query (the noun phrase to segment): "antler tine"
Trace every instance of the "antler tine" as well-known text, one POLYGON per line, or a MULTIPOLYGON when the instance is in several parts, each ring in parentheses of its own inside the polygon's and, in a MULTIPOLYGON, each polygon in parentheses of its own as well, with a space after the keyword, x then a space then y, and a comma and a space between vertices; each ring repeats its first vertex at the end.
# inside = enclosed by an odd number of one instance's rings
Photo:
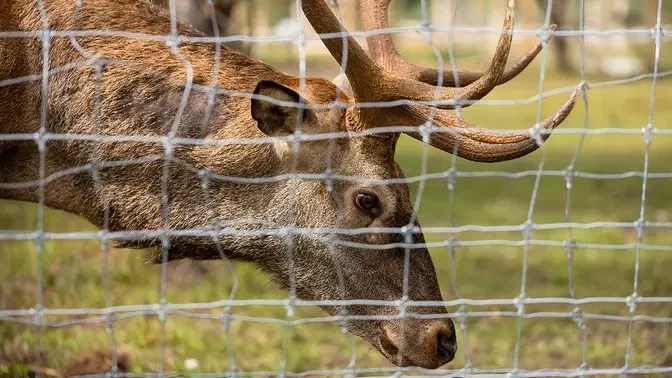
MULTIPOLYGON (((400 77, 408 78, 432 85, 438 85, 440 77, 443 87, 452 87, 469 85, 481 78, 486 73, 480 72, 457 71, 432 69, 418 66, 406 61, 398 51, 390 33, 379 33, 389 27, 389 6, 392 0, 360 0, 360 9, 363 31, 379 31, 366 37, 370 52, 373 56, 375 61, 389 71, 400 77)), ((540 42, 531 48, 513 65, 503 73, 497 82, 497 85, 504 84, 518 75, 530 64, 542 49, 542 43, 540 42)), ((551 29, 555 30, 555 25, 551 25, 551 29)))
MULTIPOLYGON (((434 114, 435 123, 444 128, 449 128, 454 131, 438 132, 432 133, 429 144, 438 149, 455 154, 468 160, 479 162, 500 162, 514 159, 525 156, 539 148, 540 142, 544 142, 550 137, 550 133, 540 133, 538 139, 527 133, 500 134, 483 129, 469 123, 463 119, 459 119, 454 113, 441 111, 434 114)), ((541 122, 540 129, 547 131, 552 131, 567 118, 573 109, 579 94, 586 83, 581 83, 562 107, 551 116, 541 122)), ((408 115, 415 120, 415 123, 427 121, 428 108, 412 107, 407 107, 408 115)), ((417 132, 406 132, 406 134, 418 140, 423 141, 423 136, 417 132)))
MULTIPOLYGON (((436 86, 439 85, 439 77, 442 77, 442 86, 447 87, 455 87, 469 85, 481 78, 485 73, 481 72, 459 71, 442 70, 420 67, 404 61, 404 64, 408 65, 407 69, 411 78, 421 82, 436 86)), ((508 68, 500 77, 496 85, 501 85, 513 79, 526 69, 541 51, 543 47, 541 41, 524 53, 516 63, 508 68)), ((394 68, 395 72, 399 72, 398 68, 394 68)))
MULTIPOLYGON (((463 107, 468 106, 471 102, 479 100, 492 91, 498 84, 500 78, 504 72, 511 46, 512 32, 514 25, 515 0, 508 0, 503 30, 490 66, 486 73, 469 85, 456 89, 442 87, 438 88, 419 81, 398 77, 386 72, 385 77, 386 82, 383 86, 384 92, 381 92, 379 101, 407 100, 427 102, 434 107, 442 109, 452 109, 459 105, 463 107)), ((381 9, 386 10, 390 0, 380 0, 384 2, 371 9, 381 9)))

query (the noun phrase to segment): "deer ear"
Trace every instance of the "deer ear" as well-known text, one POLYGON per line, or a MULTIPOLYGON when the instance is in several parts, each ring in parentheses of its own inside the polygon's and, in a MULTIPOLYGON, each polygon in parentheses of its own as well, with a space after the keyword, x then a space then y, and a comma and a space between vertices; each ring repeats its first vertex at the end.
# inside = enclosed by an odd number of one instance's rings
POLYGON ((269 136, 285 136, 295 133, 297 122, 302 122, 306 119, 307 111, 305 107, 306 103, 296 91, 275 82, 263 80, 259 82, 252 94, 267 97, 269 99, 261 98, 252 98, 251 110, 252 118, 257 121, 259 129, 265 134, 269 136), (288 104, 280 104, 274 101, 293 103, 292 105, 288 104))

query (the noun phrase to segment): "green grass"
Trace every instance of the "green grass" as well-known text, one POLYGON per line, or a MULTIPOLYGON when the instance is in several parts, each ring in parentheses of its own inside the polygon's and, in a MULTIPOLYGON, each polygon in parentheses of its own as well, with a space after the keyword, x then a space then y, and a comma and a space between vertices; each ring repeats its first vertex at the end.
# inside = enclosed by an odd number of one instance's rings
MULTIPOLYGON (((580 248, 574 251, 571 277, 565 249, 531 244, 530 248, 493 245, 456 248, 455 276, 451 276, 451 260, 447 249, 435 248, 432 252, 445 300, 456 298, 455 290, 468 299, 514 298, 521 294, 523 259, 527 259, 525 291, 528 297, 568 297, 570 279, 577 297, 625 297, 633 293, 636 250, 580 248)), ((346 368, 354 352, 358 368, 392 366, 365 342, 341 333, 336 323, 305 324, 289 329, 275 324, 232 321, 228 335, 219 320, 170 316, 165 323, 163 358, 165 371, 183 370, 185 358, 197 358, 200 363, 199 373, 225 372, 232 366, 229 353, 240 371, 278 370, 283 367, 287 371, 346 368)), ((105 286, 109 287, 108 300, 115 306, 156 303, 160 299, 161 267, 141 264, 139 252, 112 248, 105 257, 97 241, 47 241, 42 263, 43 302, 47 308, 106 308, 105 286), (107 274, 103 274, 103 260, 107 265, 107 274)), ((511 368, 520 325, 519 369, 576 368, 582 363, 582 338, 578 326, 567 318, 531 318, 520 321, 515 317, 495 315, 467 318, 465 332, 459 332, 460 350, 450 368, 462 368, 469 359, 474 368, 511 368)), ((518 225, 527 221, 536 175, 520 178, 458 178, 452 202, 446 180, 426 180, 418 218, 424 227, 457 225, 518 225)), ((168 301, 172 303, 211 302, 229 297, 234 280, 238 283, 237 299, 286 297, 250 264, 235 263, 235 279, 224 262, 192 263, 187 261, 168 264, 168 301)), ((640 215, 643 179, 637 177, 612 180, 574 179, 568 215, 573 222, 634 222, 640 215)), ((588 129, 611 127, 641 128, 647 124, 652 81, 645 80, 632 84, 588 91, 588 129)), ((29 309, 36 301, 36 256, 33 242, 0 241, 0 309, 29 309)), ((586 135, 575 166, 579 172, 604 173, 643 170, 646 146, 641 135, 586 135)), ((131 352, 135 372, 158 371, 161 353, 160 323, 155 316, 126 318, 115 322, 115 342, 131 352)), ((42 329, 39 337, 50 366, 58 367, 73 356, 92 348, 111 348, 110 337, 102 323, 42 329)), ((509 163, 477 164, 458 159, 454 168, 462 172, 486 171, 513 172, 544 170, 564 170, 569 164, 580 140, 580 135, 553 135, 543 150, 509 163)), ((625 363, 629 322, 588 318, 585 322, 587 362, 591 368, 621 368, 625 363)), ((672 326, 668 323, 634 321, 629 366, 649 365, 672 366, 672 326)), ((672 296, 672 253, 641 250, 637 293, 642 296, 672 296)), ((488 128, 526 129, 535 123, 538 103, 516 106, 475 106, 465 111, 466 119, 488 128)), ((563 177, 541 176, 531 217, 536 224, 564 222, 568 191, 563 177)), ((672 182, 668 179, 648 179, 644 218, 654 222, 672 222, 672 182)), ((573 229, 573 238, 580 243, 619 245, 637 242, 634 228, 573 229)), ((34 229, 37 215, 35 205, 4 201, 0 203, 0 229, 34 229)), ((38 335, 33 326, 2 322, 0 328, 3 352, 35 347, 38 335)), ((538 94, 539 73, 533 70, 495 91, 489 99, 526 99, 538 94)), ((660 80, 653 122, 660 130, 672 128, 672 80, 660 80)), ((672 137, 656 134, 649 152, 649 172, 670 172, 672 137)), ((408 177, 421 175, 422 144, 404 137, 399 143, 398 158, 408 177)), ((47 211, 46 229, 56 232, 95 230, 91 225, 74 216, 56 211, 47 211)), ((462 232, 454 235, 462 241, 497 240, 523 241, 521 232, 462 232)), ((287 319, 283 307, 252 306, 233 308, 234 314, 287 319)), ((628 316, 628 307, 623 303, 582 305, 584 313, 628 316)), ((451 167, 451 156, 429 148, 427 173, 443 172, 451 167)), ((672 245, 672 229, 646 229, 642 242, 647 245, 672 245)), ((649 303, 637 306, 636 315, 672 317, 672 305, 649 303)), ((532 239, 563 242, 571 237, 567 228, 532 232, 532 239)), ((544 80, 546 90, 576 85, 579 77, 550 75, 544 80)), ((553 304, 525 306, 526 314, 555 311, 570 312, 573 306, 553 304)), ((586 109, 581 102, 562 128, 582 128, 586 109)), ((544 99, 543 114, 548 115, 567 98, 566 93, 544 99)), ((516 311, 510 306, 468 306, 467 311, 516 311)), ((300 308, 296 317, 324 316, 316 308, 300 308)), ((428 233, 428 242, 443 241, 452 235, 428 233)))

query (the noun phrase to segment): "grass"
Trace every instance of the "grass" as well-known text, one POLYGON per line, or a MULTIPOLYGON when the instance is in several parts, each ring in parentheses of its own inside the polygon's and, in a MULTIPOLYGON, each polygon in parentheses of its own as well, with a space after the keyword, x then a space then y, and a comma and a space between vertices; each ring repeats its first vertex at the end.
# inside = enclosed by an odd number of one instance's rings
MULTIPOLYGON (((234 366, 242 371, 300 371, 346 368, 354 355, 357 368, 392 367, 363 341, 341 333, 336 323, 309 323, 291 328, 269 323, 233 321, 227 332, 222 321, 170 315, 166 321, 163 340, 157 316, 142 316, 119 319, 114 324, 114 342, 131 352, 134 372, 158 371, 162 361, 165 371, 185 371, 185 359, 199 359, 198 373, 224 372, 234 366)), ((564 228, 532 231, 531 239, 561 242, 573 238, 580 244, 612 245, 604 248, 585 247, 574 250, 570 273, 566 250, 556 245, 505 246, 497 244, 458 247, 452 264, 448 250, 436 247, 432 252, 445 299, 456 299, 456 289, 462 297, 474 299, 510 299, 521 295, 521 281, 525 279, 525 294, 532 298, 569 296, 570 281, 577 297, 627 297, 634 292, 636 248, 616 248, 637 241, 635 228, 597 228, 568 230, 564 228)), ((586 361, 590 368, 621 368, 624 364, 630 334, 629 365, 672 366, 672 322, 633 321, 631 333, 628 321, 585 317, 584 333, 570 317, 530 317, 523 320, 505 314, 516 310, 511 306, 467 306, 465 311, 493 313, 466 318, 466 331, 457 332, 460 346, 457 358, 448 368, 463 368, 469 361, 473 368, 511 368, 518 352, 518 369, 573 369, 582 365, 585 334, 586 361)), ((542 175, 535 192, 536 174, 515 178, 491 177, 458 177, 452 200, 445 179, 427 180, 421 195, 419 218, 424 227, 458 225, 520 225, 529 218, 536 224, 564 222, 566 206, 572 222, 635 222, 640 216, 643 182, 641 177, 606 180, 574 178, 568 205, 568 191, 563 177, 542 175)), ((157 303, 160 299, 161 267, 141 264, 137 252, 112 248, 105 256, 96 240, 47 241, 42 262, 42 296, 46 308, 96 308, 157 303)), ((229 298, 234 282, 238 284, 237 299, 286 297, 250 264, 235 263, 235 276, 223 262, 195 263, 184 261, 167 266, 167 300, 172 303, 209 302, 229 298)), ((111 338, 102 322, 41 329, 39 334, 33 326, 0 321, 1 352, 34 349, 38 342, 48 355, 46 364, 57 369, 67 360, 92 348, 112 348, 111 338)), ((562 128, 581 128, 587 118, 587 128, 641 128, 648 123, 651 80, 644 80, 630 84, 588 91, 589 111, 580 103, 562 128)), ((598 134, 585 136, 574 168, 580 172, 601 174, 643 170, 647 149, 641 135, 598 134)), ((29 309, 36 304, 37 264, 34 243, 26 241, 0 241, 0 309, 29 309)), ((455 168, 461 172, 515 172, 566 169, 579 145, 580 134, 555 134, 542 150, 511 163, 477 164, 458 159, 455 168)), ((641 249, 636 293, 644 297, 672 297, 672 253, 641 249)), ((482 127, 525 130, 536 122, 537 102, 507 107, 475 106, 465 111, 466 118, 482 127)), ((671 179, 650 178, 646 184, 645 220, 653 222, 672 222, 671 179)), ((37 216, 36 205, 4 201, 0 203, 0 230, 34 230, 37 216)), ((539 72, 532 70, 494 92, 489 99, 528 99, 539 93, 539 72)), ((653 122, 659 130, 672 128, 672 80, 659 80, 653 122)), ((409 138, 401 138, 397 157, 408 177, 422 175, 423 145, 409 138)), ((655 135, 649 150, 649 173, 669 172, 672 143, 670 135, 655 135)), ((72 215, 56 211, 46 211, 46 229, 55 232, 95 230, 93 226, 72 215)), ((522 232, 464 232, 455 235, 460 241, 523 240, 522 232)), ((286 309, 278 306, 233 307, 232 312, 238 315, 287 319, 286 309)), ((585 314, 629 316, 626 303, 586 304, 581 309, 585 314)), ((648 246, 672 245, 671 228, 646 228, 641 242, 648 246)), ((428 148, 426 173, 444 172, 452 166, 450 155, 428 148)), ((672 316, 672 304, 640 303, 634 314, 665 318, 672 316)), ((544 80, 546 90, 576 85, 579 77, 550 74, 544 80)), ((554 304, 526 305, 525 314, 573 311, 574 306, 554 304)), ((542 113, 548 115, 567 98, 566 93, 544 99, 542 113)), ((299 308, 297 318, 324 316, 316 308, 299 308)), ((433 233, 426 235, 429 242, 444 241, 452 235, 433 233)), ((413 194, 419 192, 418 184, 412 184, 413 194)), ((218 314, 214 311, 199 310, 201 314, 218 314)))

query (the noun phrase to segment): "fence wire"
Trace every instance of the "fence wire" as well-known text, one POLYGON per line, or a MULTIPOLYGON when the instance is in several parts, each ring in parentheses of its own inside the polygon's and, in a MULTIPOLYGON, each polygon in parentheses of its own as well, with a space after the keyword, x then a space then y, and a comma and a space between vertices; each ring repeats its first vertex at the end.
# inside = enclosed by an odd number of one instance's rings
MULTIPOLYGON (((399 179, 375 180, 333 174, 330 169, 322 174, 292 173, 262 178, 228 176, 195 167, 172 155, 178 146, 220 146, 290 142, 297 153, 301 148, 301 142, 328 140, 332 150, 335 139, 380 133, 419 131, 428 139, 434 133, 448 132, 432 125, 433 112, 429 118, 430 127, 384 127, 353 133, 334 132, 317 134, 296 133, 286 137, 270 138, 204 139, 179 137, 177 133, 180 117, 187 105, 187 94, 198 91, 251 98, 259 96, 217 88, 217 66, 211 86, 194 84, 191 62, 181 53, 180 45, 189 42, 211 43, 217 46, 215 63, 219 65, 220 43, 239 41, 254 43, 294 42, 299 52, 300 94, 306 91, 306 43, 321 36, 304 33, 302 13, 296 12, 300 31, 296 36, 231 36, 191 37, 178 34, 174 0, 169 0, 172 34, 163 36, 117 31, 95 30, 67 31, 50 29, 44 0, 36 0, 42 22, 42 30, 31 32, 0 30, 0 38, 32 38, 41 40, 43 65, 42 74, 0 80, 0 87, 41 82, 41 128, 35 133, 0 133, 0 142, 35 141, 39 150, 39 181, 0 182, 0 189, 11 190, 37 188, 39 201, 36 231, 0 230, 0 241, 29 240, 34 242, 37 259, 37 289, 34 308, 26 309, 0 309, 0 321, 4 323, 35 325, 39 350, 43 329, 92 324, 105 324, 113 352, 118 348, 114 323, 127 319, 150 316, 157 317, 161 324, 159 340, 159 371, 122 374, 113 369, 113 376, 140 377, 173 377, 183 374, 165 370, 166 331, 165 322, 170 317, 220 320, 224 325, 223 337, 228 351, 229 372, 189 374, 194 377, 216 377, 399 376, 410 374, 444 375, 454 377, 576 377, 647 374, 665 376, 672 375, 672 366, 631 366, 633 321, 672 324, 672 316, 652 316, 636 312, 640 304, 672 304, 672 296, 647 297, 637 293, 641 282, 640 256, 643 251, 672 252, 672 245, 647 244, 643 234, 648 229, 672 229, 672 222, 653 221, 645 214, 649 180, 671 180, 672 172, 650 172, 650 149, 657 135, 672 136, 672 129, 653 123, 658 81, 672 73, 659 70, 662 43, 672 35, 661 23, 663 0, 657 0, 656 24, 650 28, 585 30, 586 0, 580 0, 579 29, 552 32, 558 37, 577 37, 581 40, 580 87, 584 111, 582 128, 559 127, 553 134, 581 135, 568 167, 562 170, 545 169, 547 151, 542 147, 538 152, 540 159, 538 169, 517 172, 460 170, 453 154, 450 169, 432 174, 428 169, 428 144, 422 144, 420 174, 399 179), (284 236, 290 253, 289 270, 293 273, 293 235, 327 235, 331 246, 386 250, 400 248, 405 250, 404 299, 408 295, 409 258, 415 248, 444 248, 450 253, 453 299, 448 301, 372 300, 300 300, 292 273, 287 299, 236 299, 238 283, 233 266, 226 256, 220 238, 227 235, 250 236, 284 236), (102 84, 103 66, 114 61, 101 58, 78 45, 77 37, 116 36, 134 40, 166 42, 187 69, 186 89, 170 132, 167 136, 129 135, 103 135, 95 126, 90 133, 59 133, 48 130, 48 84, 51 76, 83 67, 95 67, 98 80, 102 84), (442 227, 422 227, 423 234, 450 235, 445 241, 414 243, 411 236, 418 231, 406 227, 328 228, 304 228, 253 220, 248 223, 260 227, 250 230, 236 229, 240 222, 220 222, 208 196, 211 181, 258 184, 283 181, 288 179, 325 181, 331 193, 337 181, 382 185, 419 183, 413 206, 417 214, 426 182, 437 180, 448 183, 449 221, 442 227), (294 372, 286 369, 291 329, 301 324, 336 322, 345 328, 351 320, 386 320, 400 318, 436 318, 441 316, 406 313, 406 306, 458 308, 442 316, 455 320, 461 333, 466 364, 457 370, 447 366, 436 371, 396 367, 362 368, 356 366, 357 357, 354 346, 349 366, 343 369, 294 372), (170 303, 167 298, 167 253, 162 253, 160 302, 147 305, 114 305, 111 295, 108 264, 111 241, 159 239, 163 251, 170 252, 172 237, 210 237, 234 279, 233 289, 225 299, 206 303, 170 303), (45 227, 45 186, 62 178, 82 173, 90 173, 96 185, 101 185, 100 171, 106 168, 144 164, 164 161, 162 185, 163 230, 110 231, 110 204, 104 203, 104 225, 98 232, 46 232, 45 227), (47 308, 44 301, 42 276, 45 242, 53 240, 92 240, 100 241, 105 308, 47 308), (492 226, 475 224, 459 225, 455 215, 455 189, 459 179, 484 177, 518 179, 531 177, 535 180, 525 223, 492 226), (471 299, 462 295, 456 273, 457 248, 470 246, 512 246, 524 248, 519 296, 508 299, 471 299), (582 364, 575 368, 561 369, 525 370, 519 363, 523 322, 529 319, 569 319, 576 323, 582 339, 582 364), (655 63, 652 73, 614 81, 588 82, 585 66, 585 41, 586 36, 650 36, 655 42, 655 63), (584 223, 572 220, 571 204, 575 179, 615 181, 636 177, 642 181, 639 218, 632 222, 603 221, 584 223), (632 293, 625 297, 578 297, 573 280, 573 256, 580 249, 605 250, 635 250, 635 262, 632 293), (588 127, 589 106, 587 91, 602 88, 616 88, 643 80, 652 82, 647 124, 620 128, 588 127), (244 371, 236 366, 229 326, 234 321, 279 325, 286 328, 283 345, 283 363, 277 371, 244 371), (613 173, 587 172, 575 168, 587 135, 628 135, 641 137, 646 146, 642 170, 613 173), (510 368, 482 368, 475 366, 469 354, 467 319, 492 316, 516 319, 516 339, 510 368), (53 141, 79 141, 134 144, 156 144, 163 147, 164 153, 126 160, 106 161, 95 155, 86 164, 46 175, 46 146, 53 141), (171 227, 168 178, 174 165, 191 170, 201 179, 212 227, 182 229, 171 227), (531 297, 528 293, 528 257, 532 246, 562 247, 566 252, 569 282, 568 297, 531 297), (627 323, 629 328, 623 367, 614 369, 589 367, 585 320, 607 320, 627 323), (534 218, 540 182, 545 177, 562 177, 566 184, 564 222, 538 223, 534 218), (338 315, 295 319, 297 308, 313 306, 338 306, 345 308, 352 305, 399 307, 400 315, 351 315, 344 312, 338 315), (574 231, 597 229, 633 230, 637 234, 635 243, 586 243, 575 240, 574 231), (54 68, 50 63, 50 51, 54 39, 69 38, 82 55, 82 61, 54 68), (398 234, 407 238, 401 243, 374 245, 335 239, 333 235, 398 234), (286 308, 285 319, 235 315, 232 309, 247 306, 273 306, 286 308), (520 232, 523 240, 459 240, 459 234, 467 233, 520 232), (592 313, 583 309, 592 304, 621 304, 629 308, 630 315, 592 313), (566 229, 567 239, 562 241, 533 238, 533 231, 566 229), (529 312, 529 305, 572 305, 573 311, 529 312), (516 311, 488 311, 488 306, 509 306, 516 311), (205 313, 201 310, 218 310, 218 313, 205 313), (57 322, 49 317, 66 317, 57 322)), ((439 71, 444 67, 443 57, 430 32, 446 33, 450 38, 447 64, 456 66, 452 37, 454 33, 501 33, 498 28, 432 25, 427 0, 421 0, 422 23, 416 27, 397 27, 371 32, 352 32, 348 34, 359 38, 376 33, 419 33, 424 35, 438 62, 439 71)), ((526 99, 480 100, 477 105, 493 107, 537 104, 537 126, 543 121, 542 105, 545 98, 572 92, 578 87, 547 88, 546 75, 548 52, 545 48, 538 58, 541 64, 538 94, 526 99)), ((517 28, 513 34, 543 38, 550 28, 553 0, 548 0, 543 27, 531 30, 517 28)), ((380 103, 363 103, 362 107, 386 108, 411 103, 405 100, 380 103)), ((216 25, 213 2, 206 0, 216 25)), ((330 4, 339 16, 338 0, 330 4)), ((327 36, 345 39, 346 33, 327 36)), ((342 103, 332 103, 327 107, 348 106, 342 103)), ((455 111, 461 117, 463 109, 459 104, 455 111)), ((99 100, 102 85, 98 85, 96 95, 99 100)), ((296 0, 296 8, 301 9, 302 0, 296 0)), ((458 6, 451 17, 454 25, 458 6)), ((97 374, 90 377, 106 377, 110 374, 97 374)), ((295 160, 292 164, 295 172, 298 164, 295 160)), ((544 132, 533 127, 530 132, 544 132)), ((438 99, 428 104, 441 104, 438 99)), ((94 114, 100 111, 95 103, 94 114)))

